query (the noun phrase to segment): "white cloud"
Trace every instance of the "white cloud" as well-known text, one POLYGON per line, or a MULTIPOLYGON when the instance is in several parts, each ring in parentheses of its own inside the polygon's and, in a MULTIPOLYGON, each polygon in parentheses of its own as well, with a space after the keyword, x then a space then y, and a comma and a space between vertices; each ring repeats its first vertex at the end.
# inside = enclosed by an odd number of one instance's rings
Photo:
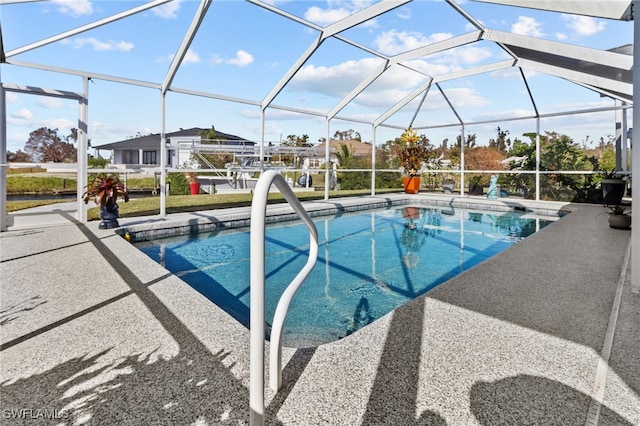
POLYGON ((569 15, 563 14, 562 16, 563 20, 567 21, 567 27, 577 34, 581 36, 589 36, 600 32, 604 30, 606 26, 606 22, 602 20, 597 20, 591 17, 574 15, 569 15))
POLYGON ((511 29, 513 33, 536 37, 542 37, 544 34, 541 28, 541 24, 533 18, 524 16, 519 16, 518 21, 514 24, 513 24, 511 29))
MULTIPOLYGON (((201 62, 200 56, 197 52, 193 51, 189 48, 186 53, 184 57, 182 62, 183 64, 190 63, 197 63, 201 62)), ((173 61, 175 54, 171 54, 166 57, 166 58, 169 62, 173 61)))
POLYGON ((254 59, 252 55, 247 52, 243 50, 238 50, 235 57, 231 58, 223 58, 218 55, 214 55, 210 58, 209 62, 213 65, 226 64, 235 65, 239 67, 243 67, 253 63, 254 59))
MULTIPOLYGON (((321 26, 326 26, 336 22, 350 15, 371 5, 371 0, 356 0, 352 1, 336 0, 328 0, 328 7, 326 10, 316 6, 311 7, 304 13, 304 18, 321 26)), ((375 25, 374 18, 366 23, 361 24, 366 26, 375 25)))
MULTIPOLYGON (((520 68, 516 67, 509 67, 507 68, 501 69, 494 71, 489 74, 490 78, 499 82, 508 79, 516 79, 520 80, 522 77, 521 73, 520 68)), ((540 75, 537 71, 526 69, 521 69, 524 73, 526 79, 530 79, 540 75)), ((528 95, 524 94, 527 98, 528 100, 528 95)))
POLYGON ((14 93, 10 92, 6 92, 6 102, 9 104, 13 104, 21 102, 19 96, 14 93))
MULTIPOLYGON (((183 64, 196 64, 201 62, 200 57, 196 51, 195 53, 192 49, 187 49, 187 54, 186 52, 182 61, 183 64)), ((158 60, 157 62, 171 62, 176 56, 175 54, 171 54, 158 60)))
MULTIPOLYGON (((341 98, 347 94, 380 64, 379 60, 368 58, 367 59, 347 61, 337 65, 329 67, 310 65, 304 66, 289 84, 289 88, 300 92, 315 93, 341 98)), ((357 97, 356 101, 358 105, 373 107, 388 106, 401 100, 410 91, 425 81, 426 76, 401 66, 394 66, 386 71, 375 83, 357 97)), ((478 94, 471 88, 452 88, 447 91, 459 106, 475 106, 488 104, 488 100, 478 94)), ((455 69, 451 64, 444 64, 432 63, 422 60, 408 61, 407 65, 429 75, 437 75, 451 71, 455 69)), ((485 56, 483 49, 469 48, 474 54, 464 53, 457 55, 456 61, 462 61, 477 60, 477 56, 485 56)), ((447 107, 444 104, 437 106, 433 105, 429 107, 447 107)))
MULTIPOLYGON (((465 24, 465 28, 464 26, 466 32, 477 31, 478 29, 476 26, 469 22, 465 24)), ((484 26, 484 21, 483 23, 480 19, 479 22, 479 23, 484 26)))
POLYGON ((391 30, 382 33, 375 39, 374 44, 380 52, 390 55, 394 55, 404 52, 436 42, 448 39, 452 37, 452 33, 437 33, 433 34, 428 37, 419 32, 414 32, 391 30))
POLYGON ((238 65, 236 66, 242 67, 246 66, 252 63, 254 59, 252 55, 247 52, 243 50, 238 50, 236 53, 236 57, 228 60, 225 62, 232 65, 238 65))
MULTIPOLYGON (((457 108, 475 107, 489 105, 491 101, 479 94, 473 87, 451 87, 446 90, 446 94, 450 102, 457 108)), ((373 93, 366 93, 357 98, 358 104, 370 107, 381 106, 380 98, 385 99, 385 102, 390 102, 395 103, 401 100, 407 94, 408 90, 401 90, 389 88, 383 91, 373 93)), ((429 93, 421 109, 423 110, 436 111, 449 108, 448 104, 442 96, 439 91, 432 90, 429 93)), ((414 108, 418 106, 417 99, 413 101, 414 108)))
POLYGON ((458 108, 484 106, 492 103, 486 98, 477 93, 473 87, 454 87, 446 90, 446 94, 451 103, 458 108))
POLYGON ((350 60, 334 66, 326 66, 306 65, 300 69, 289 85, 290 89, 302 92, 308 92, 326 94, 334 96, 343 96, 348 93, 380 64, 380 60, 371 58, 366 58, 359 60, 350 60))
POLYGON ((214 54, 214 56, 213 54, 209 60, 209 61, 211 65, 216 65, 221 64, 225 62, 225 59, 219 56, 214 54))
MULTIPOLYGON (((265 116, 266 120, 284 120, 289 121, 308 120, 310 117, 307 115, 290 111, 277 109, 267 109, 265 116)), ((258 120, 261 116, 261 112, 257 109, 245 109, 240 111, 240 115, 245 118, 254 119, 258 120)), ((270 132, 266 132, 266 128, 264 133, 281 133, 272 131, 270 132)))
POLYGON ((153 13, 157 16, 164 19, 173 19, 177 18, 180 7, 183 0, 176 0, 159 6, 152 9, 153 13))
POLYGON ((476 64, 492 57, 493 55, 491 51, 485 48, 473 46, 463 46, 457 48, 444 51, 433 56, 433 61, 437 63, 445 63, 453 66, 462 64, 471 65, 476 64))
POLYGON ((190 49, 188 49, 183 59, 183 63, 198 63, 201 61, 199 56, 197 52, 193 51, 190 49))
POLYGON ((567 39, 568 38, 567 34, 559 32, 555 35, 557 39, 562 41, 567 39))
POLYGON ((26 126, 28 121, 28 120, 23 119, 15 117, 11 116, 13 117, 7 117, 6 121, 8 122, 6 123, 14 126, 26 126))
POLYGON ((92 38, 76 38, 70 41, 68 40, 63 40, 62 43, 65 44, 70 44, 73 48, 80 49, 87 45, 91 47, 94 51, 122 51, 126 52, 132 50, 135 44, 129 42, 121 41, 118 42, 114 41, 101 41, 95 38, 91 37, 92 38))
POLYGON ((411 60, 413 61, 408 61, 403 64, 420 72, 426 75, 433 76, 442 75, 454 71, 459 68, 455 67, 456 68, 452 67, 446 64, 439 63, 435 63, 423 60, 411 60))
POLYGON ((89 15, 93 13, 93 7, 91 1, 87 0, 53 0, 53 4, 57 5, 59 7, 57 9, 59 13, 66 15, 76 16, 89 15))
POLYGON ((78 126, 78 122, 69 120, 64 118, 59 118, 55 119, 45 120, 43 126, 53 129, 58 129, 58 135, 66 135, 70 134, 70 129, 78 126))
POLYGON ((437 76, 461 70, 466 66, 474 65, 493 57, 493 53, 489 49, 473 46, 463 46, 458 48, 441 52, 428 57, 428 60, 422 59, 413 60, 404 62, 403 64, 424 74, 431 76, 437 76))
POLYGON ((333 23, 338 21, 350 15, 350 11, 346 9, 331 9, 327 10, 314 6, 305 11, 304 18, 312 22, 322 26, 326 26, 333 23))
POLYGON ((408 20, 412 18, 412 16, 411 9, 407 8, 401 8, 396 15, 399 19, 408 20))
POLYGON ((327 3, 331 6, 335 5, 336 6, 346 7, 353 11, 353 12, 361 10, 366 8, 372 5, 375 2, 371 0, 327 0, 327 3))
MULTIPOLYGON (((277 143, 281 141, 280 138, 284 138, 283 134, 284 132, 283 128, 277 124, 273 123, 265 123, 264 127, 265 141, 269 141, 277 143)), ((255 124, 255 121, 243 126, 250 133, 257 139, 259 138, 262 132, 262 126, 259 124, 255 124)))
POLYGON ((39 97, 37 104, 42 107, 49 109, 57 109, 62 108, 66 105, 65 104, 64 102, 57 98, 47 97, 39 97))
POLYGON ((72 127, 77 127, 78 125, 77 121, 68 119, 63 117, 42 119, 34 116, 30 110, 25 108, 11 114, 11 117, 7 119, 8 123, 17 126, 27 127, 29 132, 42 127, 46 127, 52 129, 59 129, 58 134, 63 135, 69 134, 72 127))
MULTIPOLYGON (((365 59, 346 61, 340 64, 329 67, 310 65, 304 66, 289 84, 289 88, 298 92, 320 94, 326 97, 332 97, 341 98, 347 94, 362 81, 364 77, 372 73, 380 64, 380 60, 369 58, 365 59)), ((395 66, 389 69, 368 88, 356 97, 355 101, 359 106, 382 107, 387 108, 394 103, 399 101, 411 90, 424 81, 427 77, 401 66, 395 66)))
POLYGON ((264 0, 264 2, 273 6, 277 6, 288 3, 292 0, 264 0))
POLYGON ((11 117, 18 120, 29 120, 33 118, 33 115, 29 109, 23 108, 11 114, 11 117))
POLYGON ((113 124, 109 124, 99 121, 90 121, 89 126, 91 130, 91 136, 94 141, 94 147, 113 141, 123 140, 138 134, 146 135, 155 132, 150 127, 113 124), (95 140, 99 140, 103 142, 96 143, 95 140))
POLYGON ((506 119, 520 117, 531 117, 533 111, 520 108, 515 109, 498 111, 493 112, 484 114, 479 114, 472 117, 474 121, 494 120, 501 119, 506 119))

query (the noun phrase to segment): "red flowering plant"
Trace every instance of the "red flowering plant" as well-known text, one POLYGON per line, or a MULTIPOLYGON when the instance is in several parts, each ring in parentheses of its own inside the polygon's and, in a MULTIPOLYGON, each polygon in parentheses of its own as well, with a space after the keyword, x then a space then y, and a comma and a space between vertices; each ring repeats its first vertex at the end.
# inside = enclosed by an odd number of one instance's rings
POLYGON ((95 203, 101 206, 107 206, 110 200, 114 205, 118 199, 122 198, 125 202, 129 202, 129 195, 125 186, 119 179, 117 175, 106 174, 89 175, 89 182, 83 195, 82 196, 85 204, 89 202, 89 200, 94 199, 95 203))
POLYGON ((410 127, 401 134, 400 139, 401 143, 399 147, 399 155, 402 166, 408 176, 420 176, 422 167, 422 164, 434 156, 434 148, 430 143, 428 138, 424 135, 418 135, 416 130, 410 127))

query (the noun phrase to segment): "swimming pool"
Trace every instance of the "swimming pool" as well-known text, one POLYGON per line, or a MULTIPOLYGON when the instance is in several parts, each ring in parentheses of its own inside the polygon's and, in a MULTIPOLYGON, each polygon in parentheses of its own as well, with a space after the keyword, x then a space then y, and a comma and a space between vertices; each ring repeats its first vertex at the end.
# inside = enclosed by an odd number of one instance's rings
MULTIPOLYGON (((502 212, 452 208, 433 208, 407 206, 315 218, 320 246, 317 264, 292 301, 284 329, 284 341, 287 346, 313 346, 345 337, 407 302, 505 249, 553 222, 554 218, 541 218, 519 212, 502 212)), ((249 323, 249 228, 243 228, 189 236, 168 238, 137 244, 138 248, 186 282, 247 327, 249 323)), ((309 248, 308 231, 299 221, 267 225, 265 246, 266 260, 265 310, 268 330, 280 294, 306 262, 309 248)))

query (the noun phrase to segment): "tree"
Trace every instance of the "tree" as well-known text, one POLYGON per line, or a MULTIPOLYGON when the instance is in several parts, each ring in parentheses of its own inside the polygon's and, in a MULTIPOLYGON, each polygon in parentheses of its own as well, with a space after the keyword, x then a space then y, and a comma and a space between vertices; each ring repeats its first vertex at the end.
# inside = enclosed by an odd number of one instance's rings
POLYGON ((341 143, 339 148, 335 154, 338 162, 341 168, 350 168, 353 161, 354 160, 353 151, 347 144, 341 143))
MULTIPOLYGON (((288 135, 286 139, 281 142, 281 146, 288 147, 310 147, 314 146, 309 142, 309 136, 305 134, 301 136, 295 135, 288 135)), ((298 157, 296 153, 295 155, 289 154, 281 154, 279 157, 284 163, 293 165, 293 166, 298 168, 303 158, 298 157)))
MULTIPOLYGON (((227 163, 233 162, 233 154, 220 152, 218 153, 202 153, 199 155, 191 154, 191 160, 197 162, 200 168, 209 168, 211 167, 219 169, 225 168, 227 163)), ((207 129, 200 132, 200 136, 202 137, 202 144, 217 144, 226 145, 228 141, 225 139, 221 140, 216 131, 214 126, 212 125, 210 129, 207 129)))
POLYGON ((394 169, 398 169, 400 165, 400 161, 399 158, 392 158, 391 148, 393 141, 389 140, 385 144, 375 147, 376 151, 376 167, 377 171, 375 177, 375 182, 376 188, 397 188, 402 187, 402 175, 394 171, 388 172, 382 171, 390 168, 394 169))
POLYGON ((334 140, 360 140, 361 142, 361 135, 356 131, 352 129, 348 129, 350 130, 340 131, 336 131, 333 137, 334 140))
POLYGON ((503 169, 502 162, 505 158, 503 152, 496 147, 492 147, 480 146, 481 147, 476 147, 465 150, 465 168, 469 170, 499 170, 503 169))
MULTIPOLYGON (((473 134, 467 134, 466 136, 465 145, 465 149, 470 148, 472 148, 476 146, 477 136, 475 133, 473 134)), ((456 145, 457 147, 461 147, 461 135, 457 135, 456 138, 456 145)))
MULTIPOLYGON (((461 161, 461 135, 457 135, 455 145, 448 148, 448 157, 450 160, 452 165, 459 165, 461 161)), ((473 134, 467 134, 465 142, 465 151, 476 146, 477 136, 474 132, 473 134)), ((443 148, 448 145, 448 139, 445 139, 440 147, 443 148)), ((442 149, 440 152, 447 154, 447 149, 442 149)))
POLYGON ((597 168, 608 170, 610 170, 616 167, 616 157, 615 138, 611 135, 609 135, 606 140, 602 136, 596 148, 587 148, 588 139, 587 135, 587 140, 583 145, 582 149, 587 156, 592 156, 598 159, 599 163, 597 168))
POLYGON ((208 140, 203 143, 210 143, 209 140, 213 140, 217 139, 217 133, 213 125, 212 124, 211 129, 204 130, 200 132, 200 134, 203 138, 201 139, 208 140))
POLYGON ((25 144, 25 152, 30 156, 33 161, 40 162, 75 162, 77 158, 77 150, 73 144, 77 139, 77 129, 71 129, 72 134, 61 137, 58 134, 58 129, 51 129, 43 127, 30 133, 29 138, 25 144))
POLYGON ((281 142, 283 146, 294 147, 310 147, 313 145, 309 141, 309 135, 305 134, 301 136, 295 135, 288 135, 285 141, 281 142))
POLYGON ((25 152, 21 150, 19 150, 15 152, 7 151, 6 156, 8 162, 31 162, 31 156, 25 152))
MULTIPOLYGON (((367 172, 344 172, 339 174, 341 189, 366 189, 370 184, 370 174, 367 172)), ((346 144, 342 143, 336 153, 336 157, 341 169, 350 169, 364 168, 369 167, 364 160, 354 157, 352 148, 346 144)))
POLYGON ((497 126, 497 135, 496 139, 489 139, 489 146, 495 148, 504 153, 508 154, 511 149, 511 140, 508 136, 510 131, 506 130, 501 130, 501 128, 497 126))
POLYGON ((110 163, 110 159, 106 159, 101 157, 95 157, 91 155, 89 155, 88 160, 88 167, 92 169, 103 168, 107 167, 105 166, 110 163))
MULTIPOLYGON (((567 135, 547 131, 544 135, 540 135, 540 171, 593 171, 597 162, 585 154, 584 150, 567 135)), ((569 201, 575 198, 578 193, 591 184, 588 175, 553 173, 545 173, 540 176, 540 184, 541 198, 545 199, 569 201)), ((529 160, 516 164, 510 165, 510 169, 535 170, 536 158, 535 142, 536 138, 536 133, 527 133, 522 136, 530 137, 531 143, 523 143, 514 144, 512 152, 513 156, 525 157, 529 160)), ((515 174, 503 178, 503 183, 508 182, 517 189, 522 188, 533 189, 534 183, 534 175, 515 174)))

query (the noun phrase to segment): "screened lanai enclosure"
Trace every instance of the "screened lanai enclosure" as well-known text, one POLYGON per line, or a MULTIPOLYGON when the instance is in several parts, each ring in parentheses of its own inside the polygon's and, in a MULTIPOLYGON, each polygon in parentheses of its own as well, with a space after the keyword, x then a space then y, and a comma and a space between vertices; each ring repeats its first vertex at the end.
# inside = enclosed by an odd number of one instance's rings
MULTIPOLYGON (((435 155, 425 172, 427 189, 440 191, 445 176, 454 180, 454 193, 467 197, 470 183, 496 175, 509 194, 543 200, 553 184, 565 185, 557 176, 582 177, 581 184, 589 183, 593 168, 544 161, 544 154, 559 144, 590 149, 605 141, 615 145, 615 169, 630 176, 640 161, 632 146, 635 134, 634 88, 635 26, 632 0, 572 1, 563 0, 327 1, 177 1, 1 0, 0 5, 0 103, 2 231, 7 229, 6 199, 8 170, 7 153, 20 151, 32 131, 42 127, 59 129, 64 135, 77 128, 77 191, 80 195, 87 182, 87 157, 102 145, 152 134, 159 134, 154 173, 159 177, 160 216, 166 215, 166 173, 186 171, 170 161, 168 133, 194 127, 213 128, 255 142, 250 171, 254 177, 271 166, 275 153, 285 147, 310 149, 306 163, 298 162, 293 149, 286 167, 295 173, 314 172, 316 186, 329 199, 336 153, 343 139, 354 139, 370 147, 363 155, 350 152, 358 161, 340 165, 339 175, 355 177, 373 193, 401 177, 401 170, 389 155, 389 145, 409 126, 428 137, 435 155), (477 148, 498 146, 504 156, 480 161, 477 148)), ((78 219, 86 222, 86 206, 78 196, 78 219)), ((632 231, 635 245, 640 239, 638 231, 632 231)), ((634 264, 640 264, 640 253, 634 253, 634 264)))

